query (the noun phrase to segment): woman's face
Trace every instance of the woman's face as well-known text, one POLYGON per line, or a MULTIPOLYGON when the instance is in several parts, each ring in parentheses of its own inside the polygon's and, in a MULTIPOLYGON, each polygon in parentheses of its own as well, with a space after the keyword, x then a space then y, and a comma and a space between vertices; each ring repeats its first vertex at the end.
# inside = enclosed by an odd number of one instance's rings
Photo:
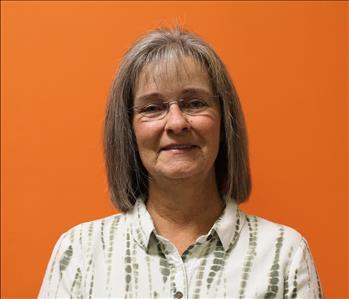
MULTIPOLYGON (((212 99, 213 95, 207 72, 193 58, 185 57, 178 62, 178 59, 168 60, 155 64, 149 64, 143 70, 135 87, 134 100, 134 106, 142 107, 147 104, 171 101, 167 114, 161 119, 149 119, 138 112, 134 112, 133 121, 133 127, 140 156, 144 166, 153 179, 184 179, 196 176, 203 176, 214 175, 214 165, 219 149, 221 117, 218 99, 212 99), (199 98, 205 99, 211 104, 195 115, 189 115, 181 111, 176 101, 180 99, 188 99, 199 98)), ((195 110, 198 105, 194 102, 195 110)))

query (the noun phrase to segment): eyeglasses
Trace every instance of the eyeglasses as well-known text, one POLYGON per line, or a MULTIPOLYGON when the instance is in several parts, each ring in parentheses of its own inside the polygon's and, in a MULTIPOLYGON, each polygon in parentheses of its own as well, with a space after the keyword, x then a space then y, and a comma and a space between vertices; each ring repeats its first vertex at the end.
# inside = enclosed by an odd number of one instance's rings
POLYGON ((217 98, 214 96, 204 98, 196 98, 182 99, 170 101, 163 101, 150 103, 143 106, 136 106, 132 107, 133 111, 139 114, 143 117, 145 121, 161 120, 167 115, 172 104, 177 104, 182 112, 188 115, 200 115, 207 111, 211 107, 213 107, 214 101, 217 98))

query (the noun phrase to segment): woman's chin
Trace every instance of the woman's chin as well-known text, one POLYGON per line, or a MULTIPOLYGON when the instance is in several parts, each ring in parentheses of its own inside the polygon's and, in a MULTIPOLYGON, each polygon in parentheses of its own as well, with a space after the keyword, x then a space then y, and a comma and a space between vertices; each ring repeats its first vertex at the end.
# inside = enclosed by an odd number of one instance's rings
POLYGON ((198 169, 198 166, 188 165, 183 164, 181 165, 176 165, 172 167, 169 164, 168 166, 163 168, 159 171, 158 176, 161 177, 171 179, 186 179, 195 176, 200 173, 200 169, 198 169))
POLYGON ((176 172, 166 173, 168 174, 164 175, 164 178, 178 180, 185 179, 189 179, 194 176, 194 174, 186 171, 187 172, 176 172))

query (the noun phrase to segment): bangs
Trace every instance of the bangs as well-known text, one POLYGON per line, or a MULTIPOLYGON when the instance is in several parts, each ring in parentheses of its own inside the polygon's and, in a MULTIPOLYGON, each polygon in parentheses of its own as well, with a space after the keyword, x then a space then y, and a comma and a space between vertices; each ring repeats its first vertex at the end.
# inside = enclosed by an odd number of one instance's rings
POLYGON ((143 60, 144 62, 140 72, 136 78, 133 91, 135 91, 138 87, 140 80, 146 84, 154 83, 157 87, 162 82, 170 82, 171 84, 175 84, 181 81, 192 79, 193 69, 193 62, 204 72, 207 74, 207 70, 202 62, 190 52, 185 50, 177 45, 173 46, 170 45, 156 50, 152 52, 143 60))

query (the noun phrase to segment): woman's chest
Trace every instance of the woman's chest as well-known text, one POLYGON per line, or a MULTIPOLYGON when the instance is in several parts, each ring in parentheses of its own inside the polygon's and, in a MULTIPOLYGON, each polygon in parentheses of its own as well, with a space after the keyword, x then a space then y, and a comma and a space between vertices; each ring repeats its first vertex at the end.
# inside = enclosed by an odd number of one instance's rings
POLYGON ((95 266, 91 264, 84 278, 83 297, 87 296, 109 298, 263 298, 272 295, 281 298, 284 290, 284 266, 282 261, 275 261, 272 254, 259 255, 247 251, 243 256, 236 256, 231 252, 229 256, 222 251, 216 251, 209 255, 191 256, 184 260, 179 256, 168 254, 164 256, 145 254, 130 250, 130 254, 107 260, 102 255, 95 259, 95 266))

